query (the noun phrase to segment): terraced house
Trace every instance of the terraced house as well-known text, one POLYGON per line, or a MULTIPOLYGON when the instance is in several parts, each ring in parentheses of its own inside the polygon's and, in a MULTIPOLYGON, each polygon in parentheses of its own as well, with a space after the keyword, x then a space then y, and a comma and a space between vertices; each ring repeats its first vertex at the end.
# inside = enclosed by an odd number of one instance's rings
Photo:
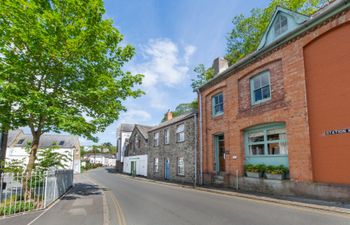
POLYGON ((350 94, 348 86, 350 82, 350 20, 349 1, 336 1, 311 16, 307 16, 279 7, 276 10, 257 50, 228 68, 224 59, 216 59, 214 63, 215 77, 199 88, 200 122, 200 153, 202 164, 200 171, 202 183, 210 184, 215 182, 234 187, 238 185, 241 189, 288 194, 301 194, 331 199, 349 199, 350 172, 350 106, 349 102, 350 94), (244 177, 244 166, 248 164, 283 165, 290 169, 289 180, 277 181, 244 177))
POLYGON ((172 113, 168 112, 166 121, 150 129, 148 134, 149 138, 148 165, 148 177, 153 179, 174 181, 184 183, 192 183, 196 178, 196 168, 197 128, 197 112, 186 113, 177 117, 173 118, 172 113))

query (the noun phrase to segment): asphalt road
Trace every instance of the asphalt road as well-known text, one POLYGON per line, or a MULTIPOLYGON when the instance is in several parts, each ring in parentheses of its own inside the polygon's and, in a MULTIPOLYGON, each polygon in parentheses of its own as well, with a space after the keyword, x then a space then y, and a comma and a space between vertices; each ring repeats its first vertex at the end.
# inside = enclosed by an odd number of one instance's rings
POLYGON ((112 198, 114 204, 108 204, 109 212, 115 212, 115 217, 120 225, 185 225, 226 225, 230 224, 235 225, 350 225, 350 217, 348 216, 309 209, 241 198, 228 196, 166 185, 142 181, 114 173, 110 173, 105 169, 93 170, 84 175, 90 177, 102 186, 106 187, 109 193, 107 197, 110 202, 112 198))

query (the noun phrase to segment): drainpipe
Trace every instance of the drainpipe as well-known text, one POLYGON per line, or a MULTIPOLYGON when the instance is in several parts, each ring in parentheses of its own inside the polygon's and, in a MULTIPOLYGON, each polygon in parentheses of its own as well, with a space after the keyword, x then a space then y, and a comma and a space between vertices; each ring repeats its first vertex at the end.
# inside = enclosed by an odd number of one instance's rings
POLYGON ((198 88, 197 91, 199 99, 199 111, 200 115, 199 120, 199 126, 200 128, 199 133, 200 147, 199 145, 200 151, 200 184, 203 185, 203 155, 202 150, 203 152, 202 134, 202 102, 202 97, 198 88))
POLYGON ((195 131, 195 135, 194 152, 194 183, 193 181, 194 188, 196 188, 197 180, 197 143, 198 139, 197 132, 197 113, 195 113, 194 116, 195 131))

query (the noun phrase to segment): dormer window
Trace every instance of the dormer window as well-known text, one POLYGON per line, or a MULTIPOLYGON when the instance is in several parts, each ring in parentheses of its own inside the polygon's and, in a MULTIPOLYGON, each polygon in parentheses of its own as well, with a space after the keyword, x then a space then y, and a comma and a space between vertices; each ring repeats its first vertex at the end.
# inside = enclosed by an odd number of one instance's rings
POLYGON ((24 140, 25 139, 21 139, 16 143, 19 145, 23 144, 24 140))
POLYGON ((64 141, 60 141, 59 144, 61 146, 63 146, 65 142, 64 141))
POLYGON ((280 14, 280 15, 277 16, 274 26, 274 30, 275 34, 276 37, 282 34, 288 30, 288 20, 286 16, 280 14))

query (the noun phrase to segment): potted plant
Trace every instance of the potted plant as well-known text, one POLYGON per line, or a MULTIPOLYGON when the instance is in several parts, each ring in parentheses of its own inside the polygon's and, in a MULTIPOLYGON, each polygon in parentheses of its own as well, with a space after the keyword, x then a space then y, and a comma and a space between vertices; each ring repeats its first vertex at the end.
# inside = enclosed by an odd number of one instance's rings
POLYGON ((282 165, 278 165, 280 166, 267 166, 265 171, 265 175, 267 179, 280 180, 286 179, 285 178, 286 175, 289 171, 290 170, 286 167, 282 165))
POLYGON ((264 164, 259 164, 255 165, 249 164, 245 166, 245 170, 247 177, 260 178, 262 177, 266 167, 264 164))

